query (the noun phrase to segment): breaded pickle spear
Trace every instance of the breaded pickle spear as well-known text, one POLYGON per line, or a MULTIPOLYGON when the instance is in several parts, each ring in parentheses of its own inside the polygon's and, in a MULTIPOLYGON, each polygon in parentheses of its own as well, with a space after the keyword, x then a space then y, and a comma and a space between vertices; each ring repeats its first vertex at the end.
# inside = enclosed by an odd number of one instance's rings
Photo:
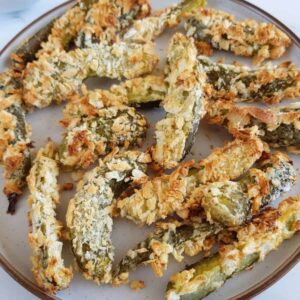
POLYGON ((96 2, 89 10, 85 18, 85 22, 79 32, 76 42, 78 47, 92 47, 96 43, 103 42, 112 43, 120 41, 120 34, 128 29, 134 20, 146 17, 150 12, 151 8, 147 0, 102 0, 96 2))
POLYGON ((22 106, 18 79, 14 78, 12 69, 0 74, 0 131, 1 135, 0 140, 0 158, 4 166, 4 175, 5 183, 3 191, 9 200, 9 204, 7 212, 12 214, 15 212, 15 208, 18 196, 22 194, 22 190, 26 183, 26 179, 30 166, 31 161, 30 156, 30 137, 31 131, 29 126, 25 120, 25 113, 22 106))
POLYGON ((123 39, 129 42, 136 42, 141 43, 151 41, 160 35, 165 29, 177 26, 183 19, 195 9, 206 5, 206 0, 183 0, 176 4, 171 6, 158 12, 156 12, 150 16, 134 22, 132 27, 124 34, 123 39))
POLYGON ((169 257, 171 254, 179 263, 183 258, 183 254, 194 256, 204 250, 209 250, 214 245, 216 236, 220 232, 221 227, 217 225, 212 225, 208 223, 195 223, 189 222, 185 223, 175 222, 163 223, 157 224, 155 231, 148 236, 147 239, 139 243, 135 248, 128 251, 126 256, 122 259, 113 272, 113 284, 116 285, 122 284, 128 282, 129 272, 133 271, 140 266, 150 264, 155 274, 160 277, 163 276, 164 269, 167 269, 169 257))
POLYGON ((219 253, 203 260, 172 276, 168 285, 166 295, 166 299, 177 299, 181 300, 202 299, 212 292, 219 288, 231 277, 248 268, 258 261, 262 261, 269 252, 276 249, 282 244, 284 240, 291 238, 300 229, 299 225, 300 219, 300 197, 291 197, 280 203, 278 209, 268 209, 248 224, 238 230, 238 241, 230 245, 225 245, 221 247, 219 253))
POLYGON ((278 103, 285 98, 296 98, 300 96, 300 69, 288 62, 275 66, 267 64, 255 69, 251 69, 245 66, 241 66, 217 63, 204 56, 199 56, 199 62, 203 67, 207 77, 207 84, 206 91, 210 99, 219 100, 217 99, 231 100, 237 102, 257 102, 271 104, 278 103))
POLYGON ((63 244, 59 239, 62 225, 57 220, 55 210, 56 206, 59 201, 57 178, 59 172, 57 163, 54 159, 55 153, 53 142, 49 141, 45 148, 40 149, 34 162, 27 179, 29 188, 31 194, 28 200, 30 207, 29 219, 31 226, 31 231, 29 235, 29 242, 34 254, 32 258, 33 267, 32 271, 38 285, 47 292, 53 294, 62 289, 67 288, 72 278, 72 269, 64 267, 64 262, 62 258, 62 250, 63 244))
POLYGON ((59 160, 62 165, 69 168, 76 168, 80 167, 87 168, 96 160, 98 156, 107 154, 112 149, 117 146, 122 146, 126 148, 132 145, 139 145, 146 134, 147 128, 147 122, 143 115, 139 114, 135 109, 125 106, 115 106, 97 110, 97 115, 74 119, 69 126, 65 136, 59 147, 59 160))
POLYGON ((36 57, 38 58, 45 54, 50 55, 60 52, 67 51, 72 43, 76 38, 80 30, 85 23, 85 17, 87 13, 91 8, 94 3, 101 2, 98 0, 80 0, 76 5, 66 11, 63 15, 52 22, 51 31, 46 41, 41 44, 41 49, 37 52, 36 57))
POLYGON ((43 107, 47 106, 53 101, 62 102, 78 92, 84 80, 89 77, 94 76, 114 78, 133 78, 151 72, 158 61, 158 57, 154 54, 152 43, 142 45, 132 44, 127 44, 122 42, 111 45, 99 44, 87 49, 77 49, 67 52, 59 52, 52 56, 44 55, 38 60, 28 64, 25 71, 23 83, 24 87, 24 101, 28 106, 43 107))
POLYGON ((116 106, 120 105, 137 106, 152 102, 154 102, 162 100, 166 94, 167 86, 162 75, 148 75, 127 80, 126 80, 117 85, 113 85, 109 90, 97 89, 93 90, 89 90, 83 85, 81 89, 80 94, 76 94, 69 98, 66 106, 64 110, 64 117, 63 124, 68 124, 75 118, 82 116, 96 115, 98 110, 105 107, 116 106))
POLYGON ((217 101, 208 108, 207 121, 212 124, 225 125, 228 129, 230 133, 237 137, 253 133, 257 134, 261 139, 273 147, 287 147, 288 150, 295 151, 300 151, 300 129, 299 125, 300 117, 300 102, 293 103, 287 106, 269 109, 263 109, 256 107, 247 106, 240 107, 228 102, 217 101))
POLYGON ((208 48, 213 48, 232 52, 237 55, 253 57, 253 61, 257 64, 267 59, 276 59, 282 56, 291 44, 290 38, 282 31, 274 25, 269 23, 260 23, 254 20, 243 20, 239 21, 235 20, 233 16, 227 13, 210 8, 199 8, 194 14, 186 23, 187 35, 193 37, 198 43, 198 49, 206 54, 212 51, 208 48))
POLYGON ((173 168, 180 162, 189 151, 194 141, 195 135, 198 129, 200 120, 205 114, 206 99, 203 90, 205 82, 205 75, 197 61, 197 52, 192 39, 189 39, 177 32, 173 37, 169 45, 166 72, 167 76, 165 81, 169 84, 166 96, 163 101, 163 107, 166 112, 165 118, 157 123, 155 132, 156 142, 152 149, 152 155, 154 160, 160 165, 165 168, 173 168))
POLYGON ((139 224, 151 224, 160 219, 163 219, 172 214, 186 208, 185 204, 194 189, 201 184, 205 184, 209 182, 235 179, 244 174, 260 157, 263 151, 263 145, 261 141, 255 137, 244 140, 236 140, 228 144, 223 148, 215 149, 207 158, 202 160, 198 163, 191 162, 182 164, 173 172, 169 175, 165 175, 158 177, 152 179, 143 184, 141 188, 132 195, 117 202, 120 215, 129 219, 139 224))
POLYGON ((190 203, 193 202, 197 210, 200 206, 204 209, 207 219, 210 223, 218 223, 228 227, 241 225, 248 219, 259 212, 264 206, 268 205, 272 202, 278 200, 282 192, 289 192, 296 180, 296 172, 288 158, 284 153, 278 152, 272 154, 265 154, 258 164, 258 169, 254 168, 250 169, 239 181, 230 181, 212 182, 205 186, 201 186, 193 191, 190 199, 187 204, 190 209, 194 206, 190 203))
POLYGON ((98 283, 109 283, 111 280, 111 272, 114 255, 114 249, 111 239, 112 226, 111 207, 114 197, 131 182, 137 183, 145 178, 145 172, 147 165, 150 161, 150 155, 136 151, 129 151, 122 153, 112 153, 99 162, 99 166, 87 173, 77 187, 77 191, 74 197, 70 200, 67 213, 67 224, 69 228, 72 241, 72 249, 79 265, 86 279, 91 279, 98 283))

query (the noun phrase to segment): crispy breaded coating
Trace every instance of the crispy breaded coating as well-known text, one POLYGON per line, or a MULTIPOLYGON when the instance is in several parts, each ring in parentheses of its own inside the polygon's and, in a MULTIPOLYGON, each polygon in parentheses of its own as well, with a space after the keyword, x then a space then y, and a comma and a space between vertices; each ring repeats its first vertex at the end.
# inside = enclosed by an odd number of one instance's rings
POLYGON ((300 150, 300 103, 298 102, 282 107, 268 109, 264 109, 252 106, 246 106, 240 107, 228 102, 218 101, 208 107, 207 121, 212 124, 225 125, 229 132, 236 137, 239 137, 251 134, 255 134, 271 146, 276 148, 281 147, 286 147, 287 149, 295 152, 300 150))
POLYGON ((206 94, 212 100, 217 100, 222 99, 237 102, 257 102, 271 104, 278 103, 287 98, 293 99, 300 96, 300 69, 290 62, 286 62, 276 66, 269 64, 264 65, 258 68, 251 69, 245 66, 216 63, 204 56, 199 56, 199 62, 203 67, 207 77, 206 94))
POLYGON ((106 108, 99 109, 95 115, 91 116, 79 116, 73 119, 68 126, 66 134, 61 143, 59 149, 59 160, 62 165, 68 168, 89 167, 99 156, 107 154, 112 149, 117 146, 127 148, 134 145, 140 145, 146 133, 148 127, 147 122, 144 116, 140 114, 133 108, 125 106, 115 106, 106 108))
POLYGON ((200 54, 203 47, 207 55, 207 47, 233 52, 234 54, 239 55, 253 57, 253 63, 258 64, 267 59, 276 59, 282 56, 291 44, 291 39, 282 31, 274 25, 269 23, 261 23, 251 19, 238 21, 231 15, 225 12, 216 10, 211 8, 199 8, 187 22, 185 26, 187 31, 187 35, 195 38, 195 40, 200 42, 199 48, 200 54))
POLYGON ((114 78, 133 78, 151 72, 157 63, 159 58, 154 54, 152 43, 142 45, 121 43, 110 45, 102 44, 96 44, 93 48, 83 49, 76 49, 67 53, 65 52, 59 52, 52 56, 44 55, 38 60, 28 64, 24 74, 24 100, 27 106, 43 107, 47 106, 53 101, 60 103, 78 92, 84 80, 89 77, 94 76, 114 78))
POLYGON ((20 90, 18 86, 19 82, 18 78, 15 78, 12 69, 0 74, 0 134, 0 159, 4 166, 4 178, 5 182, 3 191, 9 200, 9 204, 7 212, 12 214, 15 212, 15 208, 18 197, 22 194, 26 181, 31 162, 30 153, 30 139, 31 131, 30 127, 25 120, 25 113, 22 106, 22 99, 20 90))
POLYGON ((66 218, 72 241, 72 249, 78 264, 82 271, 86 279, 92 279, 98 284, 111 282, 111 276, 112 264, 114 257, 114 249, 111 239, 112 226, 111 207, 112 202, 117 193, 123 190, 132 182, 137 183, 144 180, 146 176, 144 172, 146 171, 147 165, 150 161, 150 155, 136 151, 127 151, 129 152, 119 153, 114 152, 98 162, 99 166, 87 173, 77 186, 77 191, 74 197, 70 200, 66 218))
POLYGON ((166 112, 165 118, 159 121, 156 125, 155 135, 156 139, 156 143, 152 148, 152 155, 154 160, 163 167, 168 169, 176 167, 178 164, 190 150, 194 141, 194 137, 198 129, 200 120, 205 114, 206 99, 203 90, 206 78, 197 59, 197 52, 192 39, 189 39, 177 32, 173 37, 169 45, 166 71, 166 81, 168 84, 168 88, 166 96, 163 101, 163 107, 166 112))
POLYGON ((126 31, 135 20, 143 18, 149 15, 151 9, 147 0, 99 0, 89 10, 85 18, 85 22, 81 27, 76 41, 77 47, 92 47, 96 43, 102 42, 111 43, 119 42, 122 32, 126 31))
POLYGON ((174 257, 176 261, 181 262, 185 256, 182 255, 195 256, 202 251, 209 251, 216 241, 216 235, 220 232, 221 227, 217 225, 211 225, 207 223, 182 222, 174 221, 172 222, 156 224, 156 229, 147 238, 147 239, 139 243, 135 248, 128 251, 126 256, 122 259, 113 273, 113 285, 120 285, 128 282, 129 272, 133 271, 141 265, 150 265, 154 273, 159 277, 163 276, 163 272, 167 269, 170 254, 174 257))
POLYGON ((180 212, 185 206, 186 202, 194 189, 201 184, 216 181, 230 180, 237 178, 246 172, 260 157, 264 149, 261 141, 256 138, 250 138, 245 140, 236 140, 228 144, 223 148, 216 149, 206 158, 197 163, 192 162, 184 163, 169 175, 160 176, 148 181, 142 185, 141 189, 136 190, 134 194, 117 202, 117 207, 121 216, 129 219, 138 224, 145 224, 149 225, 158 220, 163 219, 176 212, 180 212))
POLYGON ((124 34, 123 40, 130 42, 144 43, 153 40, 161 34, 162 34, 165 29, 174 27, 178 25, 184 18, 194 10, 202 6, 205 6, 206 2, 205 0, 182 0, 177 4, 173 5, 155 13, 150 16, 134 22, 132 27, 124 34))
POLYGON ((231 277, 250 267, 257 262, 264 260, 265 256, 273 250, 275 250, 287 239, 291 238, 296 232, 300 230, 300 197, 292 197, 285 200, 280 203, 278 209, 269 209, 265 211, 259 216, 243 227, 240 228, 237 235, 238 241, 228 245, 223 245, 218 253, 212 256, 190 266, 184 270, 172 276, 167 287, 166 299, 177 299, 181 300, 186 299, 202 299, 212 292, 219 288, 231 277))
POLYGON ((88 10, 93 2, 98 2, 95 0, 84 0, 86 1, 81 1, 76 5, 68 10, 60 17, 54 21, 52 26, 51 31, 46 41, 41 44, 41 49, 36 53, 36 57, 38 58, 44 55, 54 55, 59 52, 63 52, 67 50, 71 42, 74 41, 80 29, 84 24, 85 16, 88 10))
POLYGON ((59 239, 62 225, 57 221, 56 217, 55 208, 59 201, 57 178, 59 173, 57 162, 54 160, 55 152, 53 143, 49 141, 45 148, 40 149, 34 162, 27 179, 30 192, 30 196, 28 200, 30 206, 29 221, 31 225, 31 231, 29 234, 29 242, 33 252, 32 262, 34 266, 32 270, 37 283, 42 289, 51 294, 55 293, 59 290, 67 288, 72 278, 72 269, 64 267, 64 262, 61 255, 63 244, 59 239))

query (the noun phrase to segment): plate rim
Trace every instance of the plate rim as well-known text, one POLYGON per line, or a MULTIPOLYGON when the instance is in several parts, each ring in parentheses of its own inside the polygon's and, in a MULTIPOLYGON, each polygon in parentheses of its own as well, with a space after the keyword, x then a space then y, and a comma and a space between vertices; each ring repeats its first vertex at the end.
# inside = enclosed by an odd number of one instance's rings
MULTIPOLYGON (((250 299, 266 290, 274 284, 291 270, 300 260, 300 245, 293 254, 289 257, 272 273, 261 281, 242 292, 230 298, 230 300, 241 300, 250 299)), ((0 265, 13 279, 30 292, 41 299, 52 300, 59 300, 61 299, 53 295, 49 295, 21 273, 0 253, 0 265)), ((269 19, 273 22, 285 32, 300 49, 300 39, 297 34, 286 25, 271 14, 256 5, 244 0, 230 0, 260 15, 269 19)), ((11 39, 4 46, 0 51, 0 58, 11 44, 30 28, 44 18, 56 11, 72 3, 76 3, 76 0, 69 0, 64 2, 41 15, 28 24, 11 39)))

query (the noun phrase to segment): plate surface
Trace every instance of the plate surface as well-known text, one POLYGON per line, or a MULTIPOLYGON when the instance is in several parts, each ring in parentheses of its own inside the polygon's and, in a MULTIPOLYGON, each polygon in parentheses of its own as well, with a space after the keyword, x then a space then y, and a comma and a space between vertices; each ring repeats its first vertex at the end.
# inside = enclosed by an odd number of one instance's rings
MULTIPOLYGON (((27 217, 28 209, 27 200, 28 192, 19 201, 16 214, 12 216, 6 214, 7 201, 1 193, 0 198, 0 262, 9 273, 24 286, 41 298, 56 299, 45 294, 35 286, 31 271, 31 264, 30 260, 31 252, 27 240, 27 236, 29 229, 27 217)), ((284 243, 279 250, 271 253, 264 262, 258 263, 251 272, 245 272, 230 280, 218 291, 207 298, 211 300, 232 299, 245 299, 261 291, 279 278, 293 266, 299 258, 300 252, 300 236, 298 235, 284 243)), ((131 275, 131 279, 140 279, 145 281, 146 288, 138 292, 131 291, 128 286, 113 288, 109 286, 97 286, 92 282, 84 280, 80 273, 76 273, 69 288, 58 293, 57 297, 63 299, 124 299, 163 299, 166 285, 170 275, 182 269, 185 265, 199 260, 200 256, 189 259, 185 259, 180 265, 172 260, 164 277, 159 279, 155 277, 149 268, 141 268, 131 275)), ((251 5, 239 0, 209 0, 209 6, 227 11, 234 14, 238 18, 253 18, 259 21, 273 22, 286 31, 293 39, 293 45, 285 56, 275 63, 290 60, 300 66, 300 42, 297 37, 275 19, 251 5)), ((54 105, 42 110, 37 110, 27 118, 32 126, 33 132, 32 138, 35 142, 36 149, 41 147, 49 136, 56 142, 60 141, 62 130, 57 123, 62 117, 62 108, 54 105)), ((114 223, 113 241, 116 248, 115 260, 117 263, 126 252, 149 233, 152 228, 139 228, 129 221, 117 219, 114 223)), ((202 123, 197 134, 196 142, 187 158, 202 159, 208 155, 213 147, 222 146, 226 140, 232 139, 225 130, 202 123)), ((19 44, 23 40, 33 34, 55 17, 63 13, 71 4, 68 2, 47 13, 24 30, 6 46, 0 54, 0 71, 4 70, 9 64, 9 55, 19 44)), ((153 142, 153 130, 157 121, 163 117, 163 112, 160 108, 142 110, 146 115, 151 124, 147 137, 145 148, 153 142)), ((162 59, 159 68, 164 66, 166 47, 170 38, 174 32, 183 30, 179 28, 175 30, 170 30, 157 39, 156 48, 162 59)), ((62 192, 61 197, 61 203, 58 208, 58 218, 64 221, 66 208, 69 200, 74 192, 62 192)), ((250 60, 232 56, 224 52, 215 52, 214 58, 225 57, 226 62, 237 60, 246 64, 250 64, 250 60)), ((87 83, 90 88, 107 88, 113 81, 94 79, 87 83)), ((67 265, 74 263, 69 244, 65 243, 63 255, 67 265)), ((162 8, 175 2, 175 0, 167 0, 163 1, 151 0, 154 9, 162 8)), ((294 189, 283 197, 300 194, 300 183, 298 182, 294 189)), ((300 156, 290 155, 299 174, 300 156)), ((61 174, 59 182, 66 182, 70 181, 68 174, 61 174)), ((1 178, 0 188, 2 191, 3 183, 1 178)))

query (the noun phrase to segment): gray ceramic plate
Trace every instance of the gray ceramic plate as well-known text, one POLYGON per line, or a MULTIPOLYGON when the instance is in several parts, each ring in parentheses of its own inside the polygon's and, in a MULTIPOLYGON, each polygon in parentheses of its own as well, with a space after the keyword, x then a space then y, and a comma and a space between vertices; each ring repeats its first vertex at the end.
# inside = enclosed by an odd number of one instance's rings
MULTIPOLYGON (((42 292, 35 284, 30 270, 31 266, 30 258, 31 252, 27 242, 28 227, 27 214, 28 210, 27 201, 27 194, 19 201, 16 215, 12 216, 6 214, 7 201, 1 193, 0 210, 0 261, 3 267, 23 286, 41 298, 54 299, 42 292)), ((300 237, 296 236, 282 245, 279 250, 270 254, 265 261, 257 264, 253 270, 245 272, 228 281, 226 285, 207 299, 246 299, 262 291, 273 283, 290 269, 298 261, 300 253, 300 237)), ((164 277, 159 279, 154 276, 149 268, 142 268, 132 274, 131 279, 141 279, 145 281, 146 288, 138 292, 134 292, 126 286, 117 289, 110 286, 97 286, 92 282, 84 280, 80 273, 76 274, 70 286, 67 290, 59 292, 57 298, 77 300, 75 299, 163 299, 166 285, 171 274, 182 269, 185 264, 197 261, 198 256, 178 264, 172 261, 164 277)), ((274 23, 288 33, 293 40, 293 45, 288 52, 280 61, 291 60, 300 66, 300 41, 289 29, 265 12, 242 0, 210 0, 209 5, 232 13, 239 18, 251 18, 274 23)), ((57 143, 60 139, 61 131, 58 125, 58 121, 61 117, 61 107, 53 106, 44 110, 36 111, 27 118, 32 125, 33 131, 33 139, 37 148, 43 145, 47 137, 51 136, 57 143)), ((139 228, 131 223, 124 220, 116 220, 114 227, 113 240, 116 247, 116 262, 127 252, 127 250, 145 237, 150 228, 139 228)), ((74 2, 70 1, 50 11, 28 26, 9 43, 1 52, 0 71, 8 65, 9 54, 19 45, 21 41, 30 36, 55 17, 63 13, 74 2)), ((188 158, 201 159, 210 153, 212 147, 223 145, 224 141, 230 139, 226 132, 214 127, 210 127, 202 123, 195 144, 188 158)), ((152 143, 154 125, 163 115, 162 111, 157 108, 150 110, 144 110, 151 124, 147 140, 147 145, 152 143)), ((169 31, 157 40, 157 52, 164 58, 167 43, 174 31, 169 31)), ((72 196, 72 192, 64 192, 61 196, 61 204, 58 209, 58 217, 63 221, 68 200, 72 196)), ((68 264, 73 264, 73 258, 68 244, 65 244, 64 255, 68 264)), ((162 1, 152 0, 153 8, 161 8, 170 4, 175 0, 162 1)), ((228 62, 236 59, 246 63, 250 61, 231 56, 225 53, 216 53, 215 57, 224 56, 228 62)), ((107 87, 111 82, 100 80, 93 80, 88 86, 107 87)), ((289 195, 300 195, 300 184, 299 182, 289 195)), ((300 166, 300 157, 292 155, 297 171, 300 166)), ((61 182, 67 181, 66 175, 61 175, 61 182)), ((163 66, 164 59, 160 65, 163 66)), ((3 183, 1 180, 1 191, 3 183)))

